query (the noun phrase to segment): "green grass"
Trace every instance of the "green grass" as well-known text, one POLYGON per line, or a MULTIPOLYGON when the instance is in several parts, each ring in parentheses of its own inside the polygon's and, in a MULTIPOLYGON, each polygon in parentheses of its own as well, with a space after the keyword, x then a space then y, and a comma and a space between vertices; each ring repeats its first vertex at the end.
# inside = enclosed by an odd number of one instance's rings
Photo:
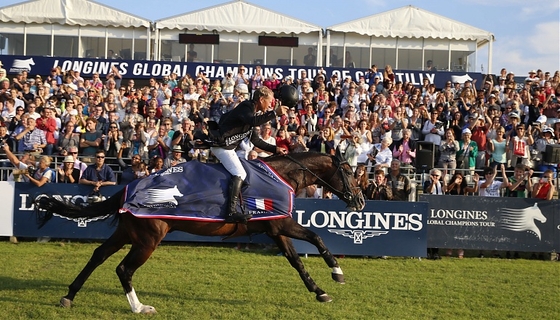
MULTIPOLYGON (((316 256, 303 259, 307 269, 318 285, 333 297, 334 301, 326 304, 316 303, 314 294, 308 292, 295 271, 284 258, 266 250, 238 251, 226 245, 162 245, 143 267, 136 272, 133 283, 141 303, 155 306, 158 312, 153 318, 162 319, 513 319, 552 319, 560 316, 560 264, 552 261, 465 258, 467 259, 446 258, 437 261, 400 258, 380 259, 350 258, 338 259, 348 282, 342 286, 329 279, 331 270, 316 256)), ((95 271, 76 297, 72 309, 57 308, 58 301, 67 291, 67 287, 83 267, 98 244, 49 242, 45 243, 25 242, 15 245, 0 241, 0 319, 137 319, 144 316, 132 314, 114 270, 128 250, 120 250, 95 271)))

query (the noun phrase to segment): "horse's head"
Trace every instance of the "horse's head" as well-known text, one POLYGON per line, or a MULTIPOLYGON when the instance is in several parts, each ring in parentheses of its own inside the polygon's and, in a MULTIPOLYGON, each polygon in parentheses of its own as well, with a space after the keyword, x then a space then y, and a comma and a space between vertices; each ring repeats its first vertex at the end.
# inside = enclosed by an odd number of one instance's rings
POLYGON ((346 160, 344 160, 337 147, 336 154, 332 159, 333 167, 335 171, 331 178, 323 185, 329 189, 342 200, 346 202, 348 209, 355 211, 361 211, 365 206, 365 199, 356 179, 355 179, 352 168, 346 160))
POLYGON ((542 223, 544 223, 548 220, 546 218, 542 213, 542 212, 538 206, 537 202, 536 204, 535 202, 534 206, 526 209, 528 214, 528 218, 532 221, 534 219, 542 223))

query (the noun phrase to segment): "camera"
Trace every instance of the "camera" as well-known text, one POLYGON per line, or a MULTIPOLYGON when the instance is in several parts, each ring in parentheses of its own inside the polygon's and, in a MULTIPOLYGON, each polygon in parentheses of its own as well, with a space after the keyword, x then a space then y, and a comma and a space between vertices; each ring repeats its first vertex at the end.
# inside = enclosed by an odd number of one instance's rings
POLYGON ((33 176, 37 170, 35 166, 31 165, 30 164, 27 168, 27 173, 31 176, 33 176))

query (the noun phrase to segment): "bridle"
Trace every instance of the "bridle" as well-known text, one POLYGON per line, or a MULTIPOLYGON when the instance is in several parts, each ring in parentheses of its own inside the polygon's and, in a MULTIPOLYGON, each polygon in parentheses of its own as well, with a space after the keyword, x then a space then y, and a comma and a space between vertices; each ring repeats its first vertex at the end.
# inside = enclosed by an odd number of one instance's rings
POLYGON ((287 154, 283 155, 293 162, 299 165, 303 170, 308 172, 311 174, 325 186, 333 191, 333 193, 341 195, 343 200, 354 201, 354 195, 351 193, 352 187, 351 187, 347 177, 342 170, 342 165, 347 164, 347 161, 342 161, 336 157, 333 157, 335 165, 336 165, 337 169, 333 174, 327 181, 331 181, 338 171, 341 173, 343 184, 345 190, 339 190, 335 188, 329 183, 320 177, 301 162, 287 154))

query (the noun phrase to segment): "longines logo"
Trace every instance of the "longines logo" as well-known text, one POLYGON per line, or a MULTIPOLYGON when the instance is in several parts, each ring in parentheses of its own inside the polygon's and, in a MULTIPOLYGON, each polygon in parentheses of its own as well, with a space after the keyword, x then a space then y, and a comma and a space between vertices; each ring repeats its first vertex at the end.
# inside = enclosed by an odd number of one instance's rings
POLYGON ((422 215, 415 213, 393 213, 342 211, 329 211, 317 210, 306 216, 304 210, 296 210, 297 222, 304 227, 315 227, 321 229, 327 228, 328 232, 352 239, 354 244, 362 245, 365 239, 371 238, 388 234, 391 231, 419 231, 423 228, 422 215))

